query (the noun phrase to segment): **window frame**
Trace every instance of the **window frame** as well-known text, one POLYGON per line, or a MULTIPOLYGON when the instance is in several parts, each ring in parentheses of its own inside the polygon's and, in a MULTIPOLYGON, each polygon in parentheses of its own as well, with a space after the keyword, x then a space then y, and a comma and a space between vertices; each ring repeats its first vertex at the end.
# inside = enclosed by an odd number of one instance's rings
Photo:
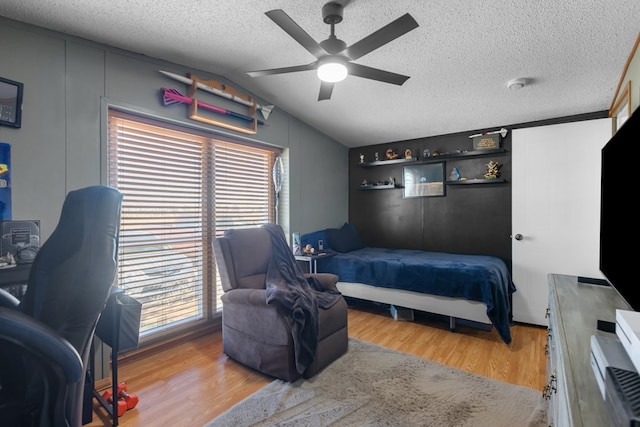
MULTIPOLYGON (((208 130, 203 130, 201 126, 192 126, 161 117, 151 116, 126 109, 122 109, 108 104, 104 104, 107 119, 104 131, 105 136, 103 182, 117 187, 113 180, 113 165, 111 161, 110 122, 112 117, 116 117, 138 121, 146 125, 157 126, 173 131, 185 132, 210 141, 210 147, 220 147, 224 146, 237 147, 269 153, 269 161, 267 170, 262 171, 268 189, 266 197, 266 205, 268 222, 275 222, 276 211, 275 206, 276 196, 275 187, 271 179, 274 162, 278 156, 282 156, 283 150, 278 147, 242 137, 230 135, 225 132, 215 132, 208 130)), ((202 255, 202 277, 203 317, 201 321, 191 322, 181 327, 175 328, 176 333, 191 328, 202 322, 210 322, 220 317, 221 311, 220 298, 222 291, 216 272, 211 242, 216 237, 222 234, 226 228, 217 228, 215 207, 203 224, 202 255)), ((214 181, 211 185, 212 192, 203 199, 202 203, 215 204, 216 192, 216 185, 214 181)), ((141 345, 157 341, 156 332, 142 337, 140 341, 141 345)), ((207 179, 215 179, 215 159, 208 157, 212 164, 210 168, 205 167, 206 173, 211 174, 207 179)), ((249 224, 245 224, 240 226, 252 226, 259 225, 265 221, 260 221, 249 224)), ((166 335, 159 330, 159 335, 166 335)))

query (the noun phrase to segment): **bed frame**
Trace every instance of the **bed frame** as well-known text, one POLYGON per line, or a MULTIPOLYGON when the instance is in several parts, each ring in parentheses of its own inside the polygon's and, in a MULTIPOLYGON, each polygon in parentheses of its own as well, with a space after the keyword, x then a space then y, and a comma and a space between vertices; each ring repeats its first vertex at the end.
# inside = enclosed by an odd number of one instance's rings
POLYGON ((404 308, 442 315, 449 317, 449 328, 454 333, 457 318, 479 323, 478 328, 490 330, 493 326, 486 313, 486 304, 480 302, 463 299, 432 295, 403 290, 379 287, 359 283, 345 282, 338 281, 337 287, 343 296, 381 303, 404 308))
POLYGON ((504 282, 506 265, 493 257, 426 252, 419 250, 368 247, 358 238, 354 225, 346 223, 339 229, 325 229, 302 235, 300 243, 313 245, 317 242, 328 241, 336 256, 323 258, 322 265, 314 266, 318 271, 334 273, 340 277, 336 287, 346 297, 390 305, 391 313, 395 320, 413 320, 413 310, 441 315, 449 318, 450 331, 455 331, 456 319, 468 321, 471 326, 484 330, 496 328, 501 336, 507 334, 511 317, 510 294, 514 284, 504 282), (393 283, 406 289, 373 285, 379 283, 393 283), (496 307, 491 312, 491 319, 487 312, 487 305, 496 303, 496 307), (378 261, 382 264, 377 271, 371 266, 378 261), (469 290, 475 283, 483 288, 469 290), (455 290, 447 289, 450 283, 455 290), (441 296, 436 294, 445 294, 454 296, 441 296), (425 280, 423 275, 431 275, 425 280), (460 284, 461 277, 466 279, 460 284), (492 319, 497 322, 495 327, 492 319), (478 272, 478 277, 472 276, 478 272))

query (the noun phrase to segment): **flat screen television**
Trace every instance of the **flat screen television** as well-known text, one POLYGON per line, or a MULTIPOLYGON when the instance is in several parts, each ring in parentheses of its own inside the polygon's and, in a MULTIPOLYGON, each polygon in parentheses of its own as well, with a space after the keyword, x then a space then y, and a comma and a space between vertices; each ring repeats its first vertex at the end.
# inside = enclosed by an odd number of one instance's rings
POLYGON ((640 108, 637 108, 611 138, 602 149, 601 158, 601 203, 599 268, 607 280, 635 311, 640 311, 640 260, 636 246, 640 224, 640 213, 635 211, 636 197, 639 193, 640 171, 636 165, 640 160, 636 155, 640 144, 640 108))

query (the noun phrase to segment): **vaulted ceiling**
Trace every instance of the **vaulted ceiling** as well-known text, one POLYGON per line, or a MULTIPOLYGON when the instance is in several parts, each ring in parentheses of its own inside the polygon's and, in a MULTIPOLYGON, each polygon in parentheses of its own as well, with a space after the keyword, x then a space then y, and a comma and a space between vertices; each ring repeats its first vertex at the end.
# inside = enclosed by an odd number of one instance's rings
POLYGON ((163 0, 1 0, 0 15, 223 76, 235 84, 296 117, 347 146, 352 147, 480 129, 487 129, 551 118, 608 110, 626 63, 640 31, 640 0, 559 0, 553 1, 507 0, 464 1, 460 0, 419 1, 415 0, 343 0, 345 19, 334 27, 336 36, 351 45, 408 12, 420 26, 353 62, 411 77, 401 86, 351 76, 336 84, 330 100, 317 101, 320 83, 314 70, 258 77, 247 76, 248 71, 308 64, 316 58, 265 15, 268 10, 281 9, 318 43, 329 36, 331 27, 322 21, 323 0, 288 1, 280 0, 175 1, 163 0), (515 78, 525 78, 527 83, 521 90, 508 90, 507 82, 515 78))

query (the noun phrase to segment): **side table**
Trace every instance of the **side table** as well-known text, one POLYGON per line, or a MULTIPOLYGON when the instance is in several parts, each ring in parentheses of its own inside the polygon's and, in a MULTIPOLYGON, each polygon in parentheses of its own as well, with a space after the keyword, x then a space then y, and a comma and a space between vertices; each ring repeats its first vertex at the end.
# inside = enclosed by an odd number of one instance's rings
POLYGON ((334 252, 330 252, 327 251, 323 252, 319 252, 315 254, 311 255, 295 255, 295 260, 308 263, 308 272, 312 274, 317 273, 317 260, 323 258, 331 257, 337 254, 334 252))

